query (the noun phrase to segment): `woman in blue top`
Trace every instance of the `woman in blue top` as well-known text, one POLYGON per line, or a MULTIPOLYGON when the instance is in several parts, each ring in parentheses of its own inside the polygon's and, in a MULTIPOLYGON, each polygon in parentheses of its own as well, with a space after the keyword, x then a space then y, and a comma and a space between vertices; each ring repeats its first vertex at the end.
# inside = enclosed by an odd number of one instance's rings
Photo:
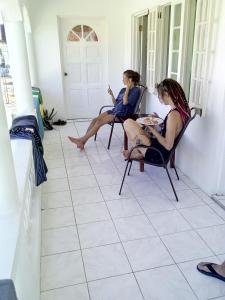
POLYGON ((126 87, 121 89, 116 99, 110 87, 108 89, 108 94, 112 97, 112 101, 114 105, 113 109, 100 114, 99 116, 93 119, 89 126, 85 135, 79 138, 68 137, 72 143, 76 144, 78 148, 83 149, 85 145, 89 138, 96 134, 100 127, 113 121, 115 116, 126 116, 134 113, 135 107, 140 95, 140 90, 137 86, 140 80, 140 74, 132 70, 128 70, 123 73, 123 82, 126 87))

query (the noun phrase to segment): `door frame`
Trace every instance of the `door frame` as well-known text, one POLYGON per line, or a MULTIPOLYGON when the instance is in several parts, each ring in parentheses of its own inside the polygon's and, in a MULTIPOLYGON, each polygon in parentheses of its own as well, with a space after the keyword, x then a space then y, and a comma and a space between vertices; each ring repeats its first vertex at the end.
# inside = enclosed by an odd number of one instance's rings
POLYGON ((131 16, 131 65, 132 69, 136 70, 137 68, 137 58, 135 54, 138 53, 139 49, 138 44, 138 33, 136 29, 137 29, 138 23, 138 18, 145 16, 149 14, 149 9, 145 9, 136 13, 131 16))
POLYGON ((66 119, 70 119, 68 117, 68 111, 66 95, 66 85, 65 81, 64 70, 65 66, 64 65, 63 46, 64 46, 62 38, 61 29, 61 21, 64 19, 72 19, 76 20, 76 19, 81 21, 87 19, 94 21, 102 21, 104 22, 106 27, 105 30, 105 34, 104 39, 105 37, 104 56, 105 61, 104 64, 104 70, 105 78, 103 78, 106 85, 107 87, 108 77, 108 72, 109 68, 108 61, 108 30, 106 17, 99 16, 91 17, 87 16, 69 15, 57 15, 57 29, 59 48, 60 69, 61 75, 61 81, 62 87, 63 103, 64 111, 66 115, 66 119))

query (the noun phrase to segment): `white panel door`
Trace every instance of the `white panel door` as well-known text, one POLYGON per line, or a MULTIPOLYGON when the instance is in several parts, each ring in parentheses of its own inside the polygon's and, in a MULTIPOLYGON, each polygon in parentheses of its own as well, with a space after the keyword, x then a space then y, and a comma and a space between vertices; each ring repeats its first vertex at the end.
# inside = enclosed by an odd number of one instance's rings
POLYGON ((106 52, 105 23, 103 19, 65 18, 61 18, 60 20, 62 59, 62 69, 64 77, 64 94, 66 103, 65 103, 68 119, 82 118, 89 118, 97 115, 100 107, 106 103, 106 71, 107 65, 106 52))

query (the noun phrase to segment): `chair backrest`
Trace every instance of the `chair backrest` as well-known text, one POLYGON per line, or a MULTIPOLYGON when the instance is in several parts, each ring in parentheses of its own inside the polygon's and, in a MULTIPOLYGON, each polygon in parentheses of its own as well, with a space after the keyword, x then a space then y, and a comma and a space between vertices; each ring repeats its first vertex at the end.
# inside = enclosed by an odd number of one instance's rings
POLYGON ((139 86, 140 90, 140 95, 135 107, 134 111, 134 115, 135 114, 139 113, 140 105, 146 90, 147 90, 147 87, 146 87, 142 85, 139 86))
POLYGON ((194 111, 193 115, 192 115, 183 128, 177 137, 174 143, 173 147, 171 151, 168 159, 167 162, 172 158, 177 147, 188 126, 190 123, 196 116, 197 115, 201 116, 202 114, 202 109, 194 107, 190 109, 192 113, 194 111))

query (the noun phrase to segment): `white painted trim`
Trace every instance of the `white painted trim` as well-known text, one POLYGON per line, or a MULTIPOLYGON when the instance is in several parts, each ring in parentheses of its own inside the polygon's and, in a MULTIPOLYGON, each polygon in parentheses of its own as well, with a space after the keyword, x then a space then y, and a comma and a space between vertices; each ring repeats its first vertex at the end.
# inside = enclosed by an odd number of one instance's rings
POLYGON ((140 11, 133 14, 132 17, 139 17, 143 16, 148 15, 149 11, 149 9, 147 8, 145 9, 140 11))
POLYGON ((143 10, 133 14, 131 17, 131 68, 135 70, 136 70, 137 66, 136 57, 135 53, 136 54, 138 50, 137 47, 137 27, 138 22, 137 22, 139 17, 145 16, 149 14, 149 9, 145 9, 143 10))
POLYGON ((172 69, 172 53, 174 52, 173 49, 173 29, 177 27, 173 26, 174 20, 175 5, 181 4, 181 17, 180 24, 179 29, 180 27, 179 44, 179 50, 177 50, 178 54, 178 58, 177 75, 177 81, 180 82, 181 74, 182 51, 183 47, 183 43, 184 25, 184 20, 185 4, 185 0, 176 0, 171 2, 171 15, 170 26, 169 53, 168 72, 168 77, 171 77, 172 69))

